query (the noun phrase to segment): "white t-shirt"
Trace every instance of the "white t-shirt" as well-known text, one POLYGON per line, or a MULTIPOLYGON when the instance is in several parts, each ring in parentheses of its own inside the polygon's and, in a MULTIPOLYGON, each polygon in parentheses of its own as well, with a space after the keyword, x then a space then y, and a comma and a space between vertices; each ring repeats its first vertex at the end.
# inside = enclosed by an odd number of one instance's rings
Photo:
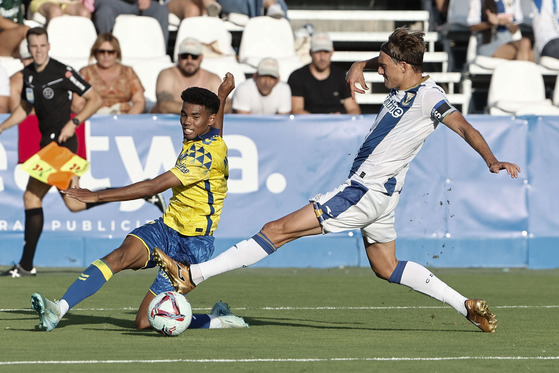
POLYGON ((0 96, 10 96, 10 82, 6 69, 2 66, 0 64, 0 96))
POLYGON ((558 20, 559 16, 559 0, 541 0, 539 1, 532 1, 533 19, 532 28, 533 28, 535 43, 535 49, 539 55, 547 43, 551 40, 559 38, 559 24, 558 20))
POLYGON ((375 121, 355 158, 348 177, 353 179, 371 189, 390 195, 401 190, 404 184, 404 180, 410 163, 420 150, 425 140, 445 117, 457 110, 448 103, 445 92, 427 75, 418 85, 405 91, 393 89, 387 97, 375 121))
POLYGON ((266 114, 291 113, 291 91, 289 85, 283 81, 278 82, 269 95, 263 97, 259 92, 255 80, 251 78, 240 84, 237 88, 232 99, 232 106, 234 110, 238 110, 250 112, 253 114, 266 114))

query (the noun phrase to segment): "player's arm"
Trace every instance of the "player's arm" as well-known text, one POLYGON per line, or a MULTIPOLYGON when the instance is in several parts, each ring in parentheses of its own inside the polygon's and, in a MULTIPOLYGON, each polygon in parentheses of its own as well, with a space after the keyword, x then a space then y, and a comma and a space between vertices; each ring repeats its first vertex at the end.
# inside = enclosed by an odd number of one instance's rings
POLYGON ((14 109, 12 113, 4 122, 0 124, 0 134, 5 130, 10 128, 18 124, 26 118, 29 113, 33 110, 33 106, 29 102, 22 100, 18 106, 14 109))
POLYGON ((464 117, 459 111, 455 111, 443 119, 443 123, 459 135, 475 150, 479 153, 486 163, 491 173, 497 173, 504 168, 510 176, 516 178, 521 169, 516 164, 508 162, 501 162, 495 157, 489 146, 483 137, 464 117))
POLYGON ((170 188, 181 185, 180 181, 170 170, 152 179, 143 181, 119 188, 103 190, 94 192, 87 189, 75 188, 70 188, 60 192, 70 197, 86 203, 124 201, 137 199, 160 193, 170 188))
MULTIPOLYGON (((75 115, 74 119, 77 118, 80 124, 92 116, 101 106, 103 102, 102 98, 96 90, 92 87, 81 96, 86 100, 86 102, 82 109, 75 115)), ((74 135, 77 127, 71 119, 66 124, 62 129, 58 139, 59 144, 64 142, 74 135)))
POLYGON ((369 89, 365 82, 363 72, 366 70, 378 70, 378 56, 368 60, 356 62, 352 64, 346 75, 346 83, 347 83, 351 93, 351 97, 355 100, 355 92, 363 94, 367 90, 369 89), (357 82, 361 88, 356 87, 357 82))
POLYGON ((218 92, 217 95, 220 100, 220 104, 219 108, 214 125, 215 128, 219 129, 221 137, 223 131, 223 127, 224 115, 229 95, 235 86, 234 76, 228 72, 223 79, 223 81, 218 88, 218 92))

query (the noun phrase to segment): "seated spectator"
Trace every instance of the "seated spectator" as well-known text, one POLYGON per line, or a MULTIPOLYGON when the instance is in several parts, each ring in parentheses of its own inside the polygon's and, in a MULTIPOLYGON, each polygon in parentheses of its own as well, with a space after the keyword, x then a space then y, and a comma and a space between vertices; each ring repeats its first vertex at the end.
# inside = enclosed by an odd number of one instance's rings
POLYGON ((557 9, 559 9, 559 0, 532 0, 533 19, 532 26, 533 27, 535 43, 535 48, 539 57, 546 56, 559 59, 559 23, 557 9))
POLYGON ((92 18, 92 13, 94 9, 93 4, 93 0, 32 0, 29 4, 29 12, 32 18, 35 13, 38 13, 45 17, 47 23, 53 18, 65 15, 80 16, 86 17, 90 19, 92 18))
POLYGON ((22 0, 14 0, 10 2, 4 1, 0 1, 0 12, 2 16, 0 19, 0 56, 13 57, 18 58, 18 48, 21 41, 25 39, 26 34, 29 27, 23 24, 22 0))
POLYGON ((235 113, 240 114, 289 114, 291 111, 291 91, 288 84, 280 81, 279 66, 277 60, 273 58, 264 58, 259 64, 256 72, 251 79, 249 79, 239 85, 236 90, 232 100, 232 106, 235 113))
POLYGON ((95 90, 99 93, 103 100, 103 104, 97 111, 98 114, 139 114, 144 112, 145 106, 144 88, 139 78, 132 67, 124 65, 120 63, 122 57, 120 45, 117 38, 109 33, 104 33, 99 35, 91 49, 90 57, 90 61, 96 60, 96 62, 85 67, 79 71, 83 78, 89 82, 95 90))
POLYGON ((165 3, 170 13, 174 14, 181 20, 190 17, 202 16, 219 17, 222 7, 216 0, 166 0, 165 3))
MULTIPOLYGON (((175 66, 162 70, 159 74, 156 83, 156 104, 152 110, 153 113, 169 113, 180 114, 182 107, 181 92, 185 89, 191 87, 198 87, 205 88, 217 94, 219 86, 222 81, 219 76, 200 67, 203 60, 203 51, 202 44, 196 39, 189 37, 182 41, 179 47, 178 54, 178 60, 175 66)), ((226 113, 231 113, 231 104, 228 98, 226 106, 226 113)))
POLYGON ((249 18, 266 15, 278 19, 287 17, 287 6, 284 0, 217 0, 221 5, 221 15, 231 22, 244 26, 249 18))
POLYGON ((317 32, 311 37, 310 63, 292 72, 288 80, 292 95, 292 114, 322 113, 337 113, 360 114, 360 108, 356 101, 352 98, 345 79, 345 70, 331 64, 331 58, 334 50, 332 41, 327 33, 317 32))
POLYGON ((10 82, 7 71, 4 67, 0 65, 0 114, 9 113, 10 88, 10 82))
POLYGON ((533 61, 533 52, 530 39, 523 37, 519 40, 514 40, 514 35, 518 30, 518 26, 523 20, 523 14, 521 9, 520 0, 511 0, 507 1, 499 0, 470 0, 470 7, 467 21, 471 31, 478 34, 477 53, 478 55, 511 60, 522 60, 533 61))
MULTIPOLYGON (((21 98, 21 94, 23 86, 23 72, 20 70, 12 75, 10 78, 10 93, 9 112, 12 113, 15 108, 19 105, 21 98)), ((19 49, 19 56, 20 60, 24 66, 27 66, 33 62, 32 56, 28 48, 27 40, 23 39, 20 44, 19 49)))
POLYGON ((169 37, 169 12, 168 8, 157 0, 95 0, 95 4, 94 21, 98 34, 112 32, 115 22, 117 16, 123 14, 139 15, 152 17, 156 19, 161 26, 164 35, 165 45, 167 45, 169 37))

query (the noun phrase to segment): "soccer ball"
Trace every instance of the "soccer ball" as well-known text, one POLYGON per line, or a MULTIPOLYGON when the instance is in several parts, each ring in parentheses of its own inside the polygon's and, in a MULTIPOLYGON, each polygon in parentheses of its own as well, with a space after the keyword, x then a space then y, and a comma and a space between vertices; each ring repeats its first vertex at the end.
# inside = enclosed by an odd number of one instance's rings
POLYGON ((175 336, 180 334, 186 330, 191 323, 192 315, 192 309, 190 304, 184 296, 177 292, 168 291, 159 294, 151 301, 148 310, 148 320, 153 329, 167 336, 175 336))

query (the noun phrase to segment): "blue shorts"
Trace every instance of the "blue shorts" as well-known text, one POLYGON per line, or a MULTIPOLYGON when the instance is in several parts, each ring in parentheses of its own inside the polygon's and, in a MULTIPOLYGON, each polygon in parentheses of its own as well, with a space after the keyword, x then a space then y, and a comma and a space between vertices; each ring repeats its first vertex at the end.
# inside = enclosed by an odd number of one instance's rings
MULTIPOLYGON (((183 263, 195 264, 209 260, 214 252, 214 236, 185 236, 164 224, 163 219, 160 218, 133 230, 129 235, 135 236, 143 242, 149 254, 149 259, 144 268, 152 268, 156 266, 153 256, 153 249, 157 247, 170 257, 183 263)), ((160 269, 150 289, 155 295, 165 291, 170 291, 175 290, 164 271, 160 269)))

